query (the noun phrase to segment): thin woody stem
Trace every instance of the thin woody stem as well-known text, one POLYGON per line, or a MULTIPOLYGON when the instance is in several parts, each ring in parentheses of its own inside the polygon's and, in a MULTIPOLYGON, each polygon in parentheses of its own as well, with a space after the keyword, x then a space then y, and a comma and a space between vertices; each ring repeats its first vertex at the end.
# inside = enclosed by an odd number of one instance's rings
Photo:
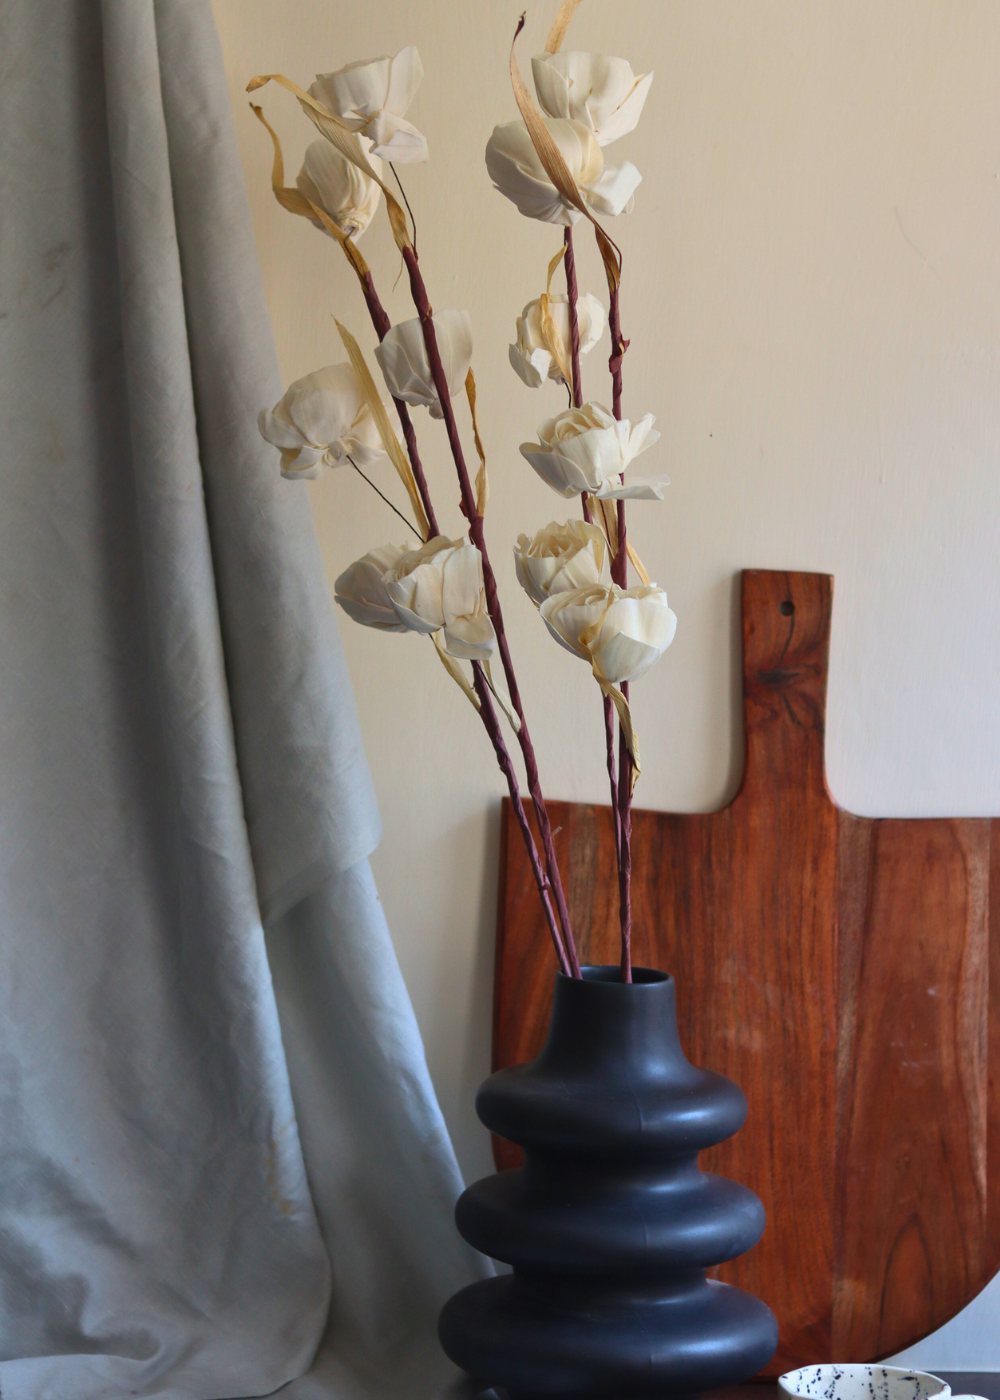
POLYGON ((413 298, 420 320, 430 367, 440 403, 459 480, 463 511, 469 524, 469 536, 481 555, 487 608, 496 633, 498 646, 512 705, 520 723, 518 737, 524 760, 529 791, 535 811, 545 859, 545 865, 554 897, 572 974, 579 977, 579 965, 567 906, 558 867, 551 828, 541 789, 536 758, 525 718, 507 641, 496 581, 489 558, 481 517, 477 510, 476 499, 466 463, 437 342, 430 303, 414 250, 407 246, 402 253, 408 270, 413 298))
POLYGON ((567 975, 571 975, 571 970, 551 900, 551 888, 547 877, 541 866, 537 849, 520 795, 516 773, 502 733, 482 667, 477 663, 473 663, 474 688, 481 704, 480 713, 485 727, 493 744, 499 766, 507 781, 511 802, 522 834, 561 970, 567 975))
MULTIPOLYGON (((481 666, 473 663, 474 687, 480 701, 479 713, 494 748, 498 764, 506 779, 512 804, 525 845, 561 970, 568 975, 573 973, 552 903, 550 882, 542 867, 536 843, 526 817, 514 768, 481 666)), ((403 431, 415 479, 433 536, 440 532, 418 451, 415 432, 407 405, 402 400, 394 399, 403 431)), ((391 328, 391 323, 378 295, 369 270, 360 280, 374 327, 381 342, 391 328)))
MULTIPOLYGON (((632 763, 623 732, 619 725, 619 766, 618 805, 620 821, 619 883, 621 939, 621 973, 623 982, 632 981, 631 958, 631 813, 632 763)), ((622 359, 629 343, 621 336, 619 293, 617 288, 611 293, 609 318, 612 346, 609 368, 612 376, 614 417, 620 420, 622 416, 622 359)), ((627 588, 627 539, 625 501, 620 499, 617 504, 617 545, 611 568, 612 582, 623 588, 627 588)), ((629 685, 623 681, 620 689, 628 702, 629 685)))
POLYGON ((564 232, 565 253, 564 258, 569 314, 573 405, 578 408, 583 405, 579 321, 578 320, 578 288, 573 241, 572 228, 567 225, 564 232))
MULTIPOLYGON (((417 488, 426 514, 432 537, 439 535, 440 531, 427 484, 418 449, 415 431, 407 404, 398 398, 393 399, 398 414, 417 488)), ((381 342, 391 328, 391 322, 375 290, 370 270, 359 278, 372 321, 381 342)))
MULTIPOLYGON (((564 257, 569 315, 572 376, 571 398, 573 406, 579 408, 583 403, 578 310, 578 286, 572 228, 567 226, 564 232, 565 253, 564 257)), ((615 758, 614 709, 610 696, 602 695, 606 750, 617 865, 621 863, 621 828, 615 758)), ((593 522, 586 491, 581 496, 583 519, 589 523, 593 522)))

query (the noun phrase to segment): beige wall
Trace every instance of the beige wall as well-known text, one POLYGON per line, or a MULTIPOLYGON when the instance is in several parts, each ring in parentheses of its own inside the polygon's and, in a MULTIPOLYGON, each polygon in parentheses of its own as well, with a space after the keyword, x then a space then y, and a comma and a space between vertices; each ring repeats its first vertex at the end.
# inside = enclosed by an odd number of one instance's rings
MULTIPOLYGON (((609 5, 587 0, 573 25, 575 45, 621 55, 657 75, 640 129, 616 147, 644 172, 634 211, 613 228, 625 254, 626 413, 656 412, 664 437, 643 463, 672 475, 667 501, 631 509, 636 546, 680 617, 675 646, 637 692, 645 771, 637 800, 651 807, 710 810, 733 793, 740 766, 734 662, 734 575, 744 565, 825 570, 837 575, 827 760, 834 794, 865 815, 1000 813, 1000 10, 994 0, 835 0, 631 0, 609 5)), ((342 357, 332 315, 348 323, 369 350, 374 341, 356 283, 333 244, 278 209, 268 192, 269 148, 241 89, 252 73, 281 70, 307 84, 315 72, 417 43, 427 74, 410 116, 429 138, 432 163, 405 172, 433 303, 470 310, 493 490, 487 523, 547 792, 556 797, 605 801, 598 695, 583 666, 555 648, 514 582, 510 542, 570 508, 536 480, 515 449, 541 419, 564 406, 558 389, 526 390, 506 364, 515 315, 539 291, 560 231, 525 220, 489 186, 482 151, 494 123, 515 116, 505 54, 523 0, 215 0, 275 334, 286 380, 342 357)), ((473 1089, 487 1070, 500 782, 473 716, 422 638, 375 635, 345 621, 342 627, 386 830, 375 869, 446 1117, 467 1175, 489 1169, 488 1144, 472 1113, 473 1089)), ((365 549, 402 535, 384 506, 346 469, 309 487, 331 579, 365 549)), ((917 1355, 930 1365, 1000 1366, 1000 1302, 990 1299, 917 1355)), ((362 241, 393 317, 412 315, 383 217, 362 241)), ((417 413, 436 497, 449 503, 444 528, 461 531, 443 432, 417 413)), ((262 102, 284 137, 291 175, 312 132, 288 95, 267 88, 262 102)), ((606 343, 584 364, 587 393, 607 398, 606 343)), ((555 4, 532 6, 523 56, 539 49, 555 4)), ((603 290, 593 247, 582 237, 582 290, 603 290)))

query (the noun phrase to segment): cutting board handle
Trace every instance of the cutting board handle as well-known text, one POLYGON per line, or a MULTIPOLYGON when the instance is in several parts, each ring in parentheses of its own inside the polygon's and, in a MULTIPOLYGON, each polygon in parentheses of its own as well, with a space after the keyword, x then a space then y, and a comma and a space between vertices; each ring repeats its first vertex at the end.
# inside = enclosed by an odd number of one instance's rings
POLYGON ((755 570, 742 571, 743 681, 746 757, 740 795, 752 794, 769 774, 768 786, 772 791, 774 782, 793 774, 796 786, 826 793, 824 749, 829 642, 834 578, 827 574, 755 570))

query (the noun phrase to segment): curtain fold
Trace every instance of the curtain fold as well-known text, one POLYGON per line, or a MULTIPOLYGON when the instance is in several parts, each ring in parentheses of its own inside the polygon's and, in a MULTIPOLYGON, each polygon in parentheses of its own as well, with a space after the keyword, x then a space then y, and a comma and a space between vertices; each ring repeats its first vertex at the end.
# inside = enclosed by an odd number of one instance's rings
POLYGON ((251 1397, 293 1382, 289 1396, 429 1396, 449 1375, 432 1337, 441 1300, 484 1267, 454 1236, 449 1212, 460 1182, 366 859, 379 837, 378 815, 303 487, 280 481, 254 416, 280 394, 218 48, 207 0, 9 0, 0 7, 0 130, 0 411, 3 423, 0 600, 0 1391, 7 1400, 251 1397))

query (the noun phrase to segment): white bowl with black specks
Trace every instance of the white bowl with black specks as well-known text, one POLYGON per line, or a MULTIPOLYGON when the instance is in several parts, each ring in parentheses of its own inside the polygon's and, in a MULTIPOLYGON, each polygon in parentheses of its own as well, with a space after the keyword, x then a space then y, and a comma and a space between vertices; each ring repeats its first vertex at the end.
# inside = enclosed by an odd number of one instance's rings
POLYGON ((949 1384, 932 1374, 903 1368, 860 1364, 824 1364, 806 1367, 786 1373, 778 1379, 779 1390, 792 1400, 950 1400, 981 1400, 981 1397, 953 1397, 949 1384))

